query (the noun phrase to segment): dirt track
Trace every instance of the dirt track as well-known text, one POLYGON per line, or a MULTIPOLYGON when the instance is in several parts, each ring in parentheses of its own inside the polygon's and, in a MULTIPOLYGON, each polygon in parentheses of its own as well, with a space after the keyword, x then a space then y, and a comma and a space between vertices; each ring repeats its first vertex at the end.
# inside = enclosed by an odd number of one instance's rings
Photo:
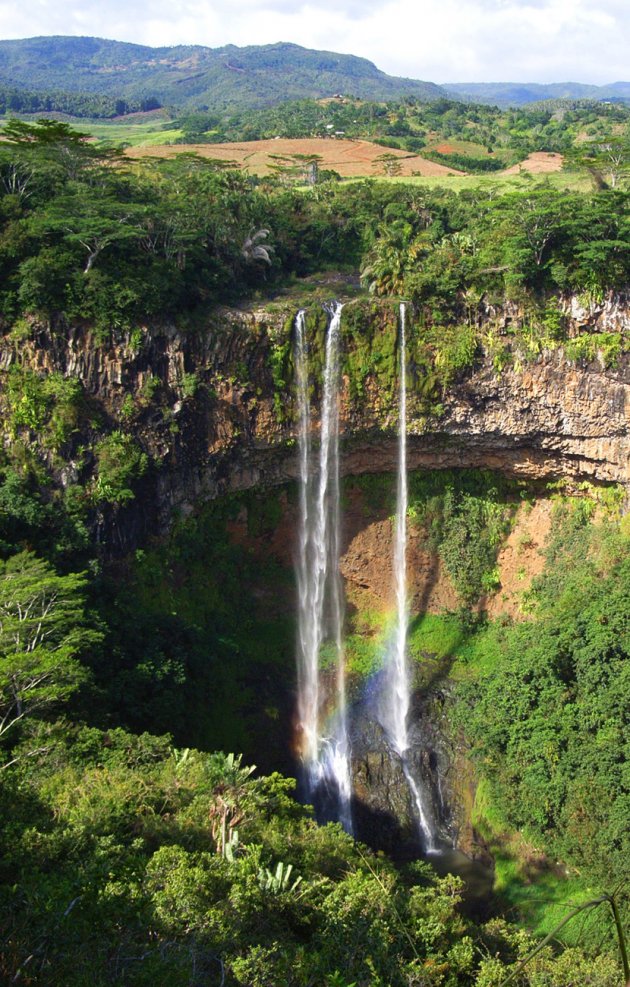
POLYGON ((461 175, 460 171, 426 160, 420 156, 361 140, 313 138, 304 140, 278 139, 238 143, 187 145, 159 145, 127 149, 126 153, 133 157, 172 157, 178 154, 194 152, 204 157, 233 162, 252 173, 263 176, 273 172, 273 165, 291 164, 290 155, 317 155, 321 157, 320 168, 335 170, 341 177, 382 176, 388 173, 383 161, 376 160, 384 154, 391 155, 398 159, 400 170, 395 173, 406 177, 416 174, 427 177, 436 176, 461 175))

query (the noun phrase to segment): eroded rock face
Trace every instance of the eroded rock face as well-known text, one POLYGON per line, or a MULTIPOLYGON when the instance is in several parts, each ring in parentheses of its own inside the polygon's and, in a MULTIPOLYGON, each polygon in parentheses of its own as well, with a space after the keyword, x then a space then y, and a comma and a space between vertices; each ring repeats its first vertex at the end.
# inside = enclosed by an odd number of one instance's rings
MULTIPOLYGON (((117 521, 116 551, 129 548, 146 534, 166 530, 174 514, 188 514, 199 502, 233 491, 285 482, 297 478, 294 401, 292 382, 273 380, 273 354, 290 341, 290 312, 218 310, 203 331, 183 335, 172 326, 148 330, 102 345, 86 327, 35 327, 31 340, 17 346, 6 338, 0 349, 0 371, 17 361, 39 372, 56 371, 79 378, 102 420, 117 426, 124 400, 133 400, 133 416, 124 421, 159 466, 144 485, 142 511, 134 504, 117 521)), ((443 413, 433 418, 419 413, 413 385, 409 389, 409 468, 485 467, 528 478, 568 477, 622 483, 630 490, 630 441, 628 427, 630 380, 628 356, 616 370, 603 370, 596 362, 587 367, 571 365, 560 350, 541 354, 533 363, 496 373, 489 358, 455 382, 443 400, 443 413)), ((368 376, 361 400, 350 399, 350 382, 345 379, 342 397, 342 471, 345 475, 395 470, 397 453, 395 402, 384 399, 368 376)), ((583 329, 629 331, 630 299, 620 295, 586 307, 577 298, 563 301, 574 334, 583 329)), ((505 325, 518 316, 506 307, 483 316, 505 325)))
POLYGON ((424 814, 429 822, 435 843, 440 846, 451 847, 457 843, 459 835, 457 817, 453 810, 454 795, 451 774, 454 757, 440 723, 444 697, 440 689, 418 690, 414 693, 409 714, 409 748, 405 755, 405 763, 391 746, 378 718, 373 699, 376 683, 368 683, 362 695, 352 706, 349 712, 354 797, 353 814, 356 837, 374 847, 384 849, 395 857, 416 856, 424 850, 418 815, 406 773, 410 773, 421 795, 424 814))
POLYGON ((389 745, 386 735, 370 707, 369 701, 365 698, 350 709, 350 733, 352 756, 353 796, 353 821, 357 838, 373 847, 382 849, 393 855, 416 855, 422 850, 411 793, 400 757, 389 745))

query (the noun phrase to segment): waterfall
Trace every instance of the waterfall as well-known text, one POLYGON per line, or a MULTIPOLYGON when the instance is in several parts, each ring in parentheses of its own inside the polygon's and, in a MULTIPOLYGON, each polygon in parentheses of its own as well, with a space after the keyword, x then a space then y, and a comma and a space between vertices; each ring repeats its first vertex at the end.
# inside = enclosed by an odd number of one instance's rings
POLYGON ((408 760, 409 741, 407 724, 411 698, 411 686, 406 654, 409 617, 406 569, 408 489, 407 485, 407 442, 406 438, 407 416, 406 371, 406 306, 401 302, 399 347, 400 355, 398 468, 397 479, 397 502, 393 558, 394 581, 396 602, 396 618, 395 629, 386 652, 381 693, 378 705, 378 717, 392 747, 400 758, 414 801, 425 852, 432 853, 436 850, 432 828, 421 788, 413 777, 408 760))
POLYGON ((334 806, 333 813, 348 832, 352 831, 350 762, 348 738, 343 637, 343 602, 339 571, 340 534, 339 483, 339 347, 342 304, 335 303, 331 310, 327 334, 320 425, 319 457, 314 456, 310 430, 311 411, 309 393, 308 352, 305 329, 305 312, 299 311, 295 324, 295 355, 297 387, 300 482, 300 522, 296 570, 298 595, 298 714, 305 788, 308 799, 334 806), (320 667, 321 649, 326 640, 333 645, 336 662, 336 680, 334 690, 328 685, 320 667))

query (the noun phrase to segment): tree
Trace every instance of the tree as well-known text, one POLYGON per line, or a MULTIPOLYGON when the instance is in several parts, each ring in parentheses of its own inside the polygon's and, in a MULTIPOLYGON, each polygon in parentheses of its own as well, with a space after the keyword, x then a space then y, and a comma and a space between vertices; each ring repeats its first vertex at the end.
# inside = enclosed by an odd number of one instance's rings
POLYGON ((60 166, 69 179, 76 179, 86 169, 98 164, 120 158, 122 152, 119 148, 99 146, 92 141, 90 135, 84 132, 74 130, 67 124, 53 119, 41 118, 34 123, 16 119, 8 120, 3 130, 3 138, 14 147, 19 147, 22 152, 35 152, 39 158, 44 157, 60 166))
POLYGON ((362 281, 367 282, 370 292, 379 296, 404 293, 406 276, 418 265, 420 259, 428 249, 429 244, 425 232, 415 237, 412 225, 402 220, 396 220, 387 226, 379 227, 378 235, 366 256, 361 272, 362 281))
POLYGON ((384 174, 391 177, 401 174, 401 165, 399 156, 398 156, 392 152, 387 152, 381 154, 374 159, 376 164, 380 165, 384 174))
POLYGON ((100 254, 109 247, 122 245, 127 242, 140 240, 142 232, 140 222, 143 210, 135 204, 117 201, 115 195, 108 193, 95 196, 93 190, 77 183, 72 189, 72 194, 61 196, 52 203, 43 215, 37 217, 33 222, 33 230, 50 233, 61 233, 69 246, 81 248, 86 254, 83 272, 87 276, 100 254))
POLYGON ((25 550, 0 563, 0 739, 27 717, 43 713, 68 698, 86 675, 77 658, 83 650, 100 639, 100 635, 86 626, 84 603, 85 575, 77 573, 59 576, 47 562, 25 550))
POLYGON ((524 192, 509 193, 497 199, 483 219, 485 245, 481 253, 482 273, 502 269, 507 271, 506 279, 515 284, 525 284, 540 287, 543 282, 554 251, 562 246, 567 240, 567 225, 570 208, 579 208, 579 201, 566 192, 559 193, 549 187, 541 185, 524 192))
POLYGON ((139 447, 131 436, 116 429, 96 443, 94 451, 97 465, 97 474, 94 486, 94 497, 96 501, 114 504, 125 504, 134 498, 133 483, 146 472, 148 465, 148 457, 139 447))
POLYGON ((576 156, 577 163, 587 169, 597 189, 617 188, 628 175, 630 164, 630 142, 627 137, 611 137, 611 138, 588 145, 584 153, 576 156))

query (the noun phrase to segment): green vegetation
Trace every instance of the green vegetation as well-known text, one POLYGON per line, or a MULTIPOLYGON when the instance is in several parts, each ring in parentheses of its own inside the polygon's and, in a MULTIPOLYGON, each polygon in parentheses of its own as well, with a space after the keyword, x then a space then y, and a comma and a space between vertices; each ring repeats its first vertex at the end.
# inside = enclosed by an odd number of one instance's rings
MULTIPOLYGON (((214 348, 248 332, 279 418, 290 415, 291 324, 268 336, 260 324, 207 318, 218 303, 294 293, 300 278, 333 269, 362 274, 366 292, 344 307, 344 366, 354 407, 372 393, 396 416, 398 297, 409 299, 410 401, 418 415, 439 416, 447 390, 486 353, 498 372, 562 345, 569 359, 619 367, 626 346, 618 333, 570 335, 558 298, 565 291, 595 298, 628 285, 628 193, 593 160, 599 187, 588 195, 533 182, 501 196, 490 183, 461 193, 392 183, 323 181, 309 190, 253 179, 186 154, 173 161, 132 163, 56 121, 10 122, 0 149, 0 327, 5 339, 0 470, 0 806, 0 974, 7 982, 76 985, 220 982, 229 985, 496 987, 512 973, 523 987, 621 987, 611 916, 597 911, 597 935, 563 932, 566 952, 548 945, 522 969, 519 964, 538 944, 522 927, 549 934, 562 916, 535 902, 536 892, 582 901, 611 893, 624 916, 627 884, 628 586, 627 530, 613 517, 615 497, 568 502, 561 495, 546 570, 528 595, 526 620, 485 623, 476 606, 497 587, 496 557, 525 486, 479 470, 410 476, 409 520, 425 549, 438 554, 460 598, 457 614, 417 615, 409 635, 419 679, 451 676, 457 695, 445 697, 445 714, 469 745, 480 777, 474 820, 496 852, 501 908, 520 925, 496 918, 481 926, 461 916, 457 879, 437 880, 424 864, 395 868, 331 826, 318 828, 277 769, 291 770, 289 739, 293 686, 292 579, 269 548, 294 491, 232 496, 174 521, 166 537, 142 543, 131 557, 106 558, 99 540, 105 530, 121 555, 154 508, 143 492, 160 469, 161 435, 178 436, 175 399, 186 413, 215 414, 214 383, 251 387, 250 402, 261 399, 240 352, 217 371, 205 341, 210 323, 214 348), (44 370, 84 331, 96 353, 109 346, 137 361, 136 389, 127 389, 126 367, 101 403, 70 376, 44 370), (153 360, 147 326, 174 323, 209 359, 180 365, 169 378, 153 360), (483 312, 513 300, 520 315, 500 332, 483 312), (525 866, 526 845, 571 871, 570 883, 555 865, 525 866), (216 748, 242 752, 267 774, 258 776, 235 755, 208 753, 216 748)), ((355 613, 347 658, 354 686, 375 670, 384 621, 377 614, 355 613)), ((391 478, 370 477, 354 482, 386 518, 393 511, 391 478)), ((318 304, 306 313, 315 378, 323 359, 326 316, 318 304)))
POLYGON ((133 483, 147 470, 148 458, 138 447, 132 437, 116 430, 98 441, 94 448, 96 463, 96 474, 93 495, 95 500, 116 504, 123 504, 134 498, 133 483))
MULTIPOLYGON (((349 839, 337 826, 318 827, 293 797, 293 783, 277 774, 259 776, 234 755, 206 753, 216 746, 260 751, 267 773, 286 758, 280 722, 288 722, 292 675, 293 629, 282 601, 289 593, 286 573, 266 555, 267 540, 279 524, 285 493, 233 497, 175 525, 168 539, 148 546, 108 571, 61 575, 43 558, 8 545, 0 571, 0 697, 6 728, 0 738, 4 768, 0 812, 4 856, 0 869, 0 967, 3 977, 38 984, 181 984, 203 970, 219 970, 226 985, 329 984, 498 987, 540 941, 499 917, 479 925, 458 911, 462 886, 457 878, 437 879, 428 865, 394 866, 349 839)), ((610 731, 627 698, 612 679, 622 646, 622 615, 627 613, 625 564, 616 530, 586 524, 593 510, 581 499, 558 526, 539 600, 561 600, 558 614, 539 604, 526 625, 469 626, 460 615, 421 615, 410 630, 410 653, 441 676, 456 659, 461 694, 454 709, 481 760, 475 820, 494 848, 492 826, 536 829, 540 803, 555 815, 538 837, 586 876, 569 881, 543 871, 529 888, 521 857, 503 836, 496 848, 500 896, 542 935, 564 916, 567 897, 584 902, 621 879, 624 811, 617 798, 622 733, 609 748, 610 731), (587 679, 576 692, 576 716, 559 702, 543 654, 568 642, 587 679), (496 761, 489 748, 518 725, 518 752, 536 776, 537 765, 553 764, 555 773, 576 792, 565 801, 558 785, 514 779, 511 749, 496 761), (543 671, 544 688, 525 693, 545 705, 544 716, 522 720, 513 712, 530 666, 525 641, 536 642, 532 671, 543 671), (569 810, 587 772, 607 787, 607 797, 596 796, 596 821, 569 810), (546 729, 550 710, 568 726, 550 761, 534 730, 546 729), (576 743, 582 718, 592 726, 589 743, 576 743), (574 564, 586 536, 593 551, 574 564), (497 820, 497 802, 507 821, 497 820)), ((491 565, 496 539, 522 486, 479 471, 412 475, 410 518, 447 557, 456 543, 468 582, 491 565)), ((565 987, 571 976, 601 987, 621 987, 612 922, 600 909, 596 942, 571 928, 561 937, 569 949, 545 948, 519 974, 522 987, 565 987)), ((347 649, 356 678, 373 671, 383 619, 361 613, 347 649)), ((8 474, 0 490, 16 516, 20 510, 46 554, 48 518, 39 501, 8 474)), ((348 479, 376 509, 391 510, 391 476, 348 479)), ((561 688, 568 689, 565 663, 561 688)))
POLYGON ((422 531, 427 547, 439 554, 464 606, 469 606, 477 602, 481 596, 498 588, 495 566, 499 548, 510 527, 510 518, 516 507, 519 484, 498 477, 489 471, 463 470, 410 474, 409 491, 409 512, 411 523, 422 531))
POLYGON ((39 438, 54 452, 60 451, 78 428, 84 410, 82 388, 77 380, 63 377, 60 373, 54 372, 43 378, 29 369, 15 365, 10 368, 6 378, 6 423, 12 438, 16 439, 22 430, 39 434, 39 438))
POLYGON ((407 94, 424 99, 434 99, 445 96, 444 90, 431 83, 388 76, 365 59, 354 56, 311 50, 287 43, 239 48, 232 46, 213 49, 195 45, 155 48, 95 38, 59 36, 0 42, 0 77, 9 81, 12 89, 35 91, 52 100, 62 92, 77 97, 77 108, 90 108, 90 98, 100 106, 108 99, 132 106, 139 102, 149 109, 161 105, 213 111, 268 106, 286 99, 287 91, 296 98, 329 96, 338 92, 350 92, 361 98, 376 99, 395 98, 407 94))
POLYGON ((159 102, 154 98, 137 99, 130 101, 100 94, 38 90, 34 91, 0 84, 0 115, 59 113, 78 118, 107 119, 142 112, 149 112, 159 108, 159 102))
MULTIPOLYGON (((321 984, 401 987, 412 983, 495 986, 535 944, 525 933, 496 919, 479 928, 457 914, 462 885, 457 878, 436 879, 426 865, 414 864, 397 873, 390 863, 355 844, 336 826, 316 827, 307 810, 292 800, 292 783, 277 775, 255 778, 237 757, 172 748, 168 739, 56 723, 39 731, 47 749, 13 771, 2 788, 0 822, 6 854, 2 867, 0 965, 4 979, 20 978, 31 984, 104 985, 108 983, 182 985, 205 972, 229 985, 321 984)), ((532 987, 565 985, 567 970, 578 971, 599 987, 617 987, 620 978, 614 961, 606 956, 590 959, 578 949, 558 957, 548 948, 519 982, 532 987)))
MULTIPOLYGON (((16 736, 24 723, 41 716, 68 698, 85 676, 85 671, 76 659, 100 638, 86 627, 84 592, 87 580, 80 574, 59 575, 43 560, 25 551, 12 556, 5 562, 0 560, 0 734, 0 742, 15 742, 16 736)), ((20 749, 15 758, 24 756, 20 749)), ((7 764, 0 764, 1 771, 7 764)))
POLYGON ((529 598, 532 618, 519 625, 493 629, 502 658, 461 692, 467 731, 473 740, 480 765, 509 821, 518 828, 525 827, 554 854, 570 862, 591 879, 628 885, 628 876, 623 834, 629 808, 623 778, 623 765, 627 758, 627 726, 628 694, 627 671, 629 594, 628 538, 611 523, 588 526, 588 501, 579 501, 575 506, 559 507, 547 568, 529 598))
POLYGON ((532 151, 560 152, 576 162, 597 148, 620 147, 627 169, 630 108, 617 104, 578 103, 556 106, 500 110, 496 107, 439 99, 428 102, 409 96, 394 102, 370 102, 346 97, 329 100, 300 100, 284 102, 273 108, 229 114, 191 113, 180 116, 176 121, 182 132, 179 143, 216 143, 282 138, 328 137, 333 132, 349 138, 369 139, 386 147, 402 149, 467 172, 481 174, 500 170, 523 159, 532 151))
MULTIPOLYGON (((447 714, 454 730, 466 738, 480 778, 471 821, 495 858, 495 890, 502 904, 542 937, 552 932, 569 914, 567 906, 596 901, 602 892, 615 891, 623 922, 628 920, 627 830, 628 792, 626 781, 629 690, 626 673, 630 637, 628 525, 619 519, 619 491, 585 489, 583 497, 572 499, 557 493, 545 570, 525 596, 526 619, 514 623, 507 616, 489 623, 482 613, 472 618, 468 607, 490 590, 497 550, 515 506, 533 491, 479 470, 410 474, 410 523, 420 528, 427 547, 438 551, 466 606, 457 613, 421 614, 410 625, 409 652, 416 662, 416 681, 438 683, 447 693, 447 714)), ((348 668, 355 682, 379 669, 387 627, 384 615, 358 611, 352 615, 352 632, 347 641, 348 668)), ((614 956, 617 941, 609 907, 596 907, 562 929, 563 943, 601 951, 603 941, 614 956)), ((372 511, 388 513, 394 495, 391 477, 371 476, 346 480, 346 488, 357 488, 372 511)))
MULTIPOLYGON (((628 282, 628 194, 620 188, 601 188, 588 196, 539 183, 500 195, 489 185, 459 193, 367 181, 345 184, 325 182, 306 193, 271 179, 262 183, 194 156, 135 164, 123 161, 115 151, 95 146, 65 124, 45 120, 36 125, 13 120, 5 129, 6 140, 0 147, 0 273, 0 315, 8 326, 26 313, 54 319, 90 319, 107 339, 112 330, 130 330, 147 319, 180 318, 180 322, 202 307, 282 286, 289 278, 337 266, 359 268, 372 293, 402 295, 421 308, 424 322, 464 326, 477 316, 470 299, 500 301, 507 295, 519 300, 566 291, 604 292, 628 282)), ((450 345, 442 328, 437 333, 450 353, 443 361, 464 364, 468 361, 466 329, 457 329, 450 345)))
POLYGON ((293 686, 293 627, 288 604, 268 604, 269 586, 275 586, 278 596, 291 594, 290 575, 264 553, 265 539, 278 521, 279 506, 272 496, 250 495, 209 506, 197 516, 175 525, 169 538, 139 550, 125 566, 103 575, 97 586, 100 614, 107 626, 106 661, 97 656, 92 664, 95 690, 89 701, 93 722, 97 709, 101 724, 107 723, 114 708, 119 722, 129 729, 169 732, 178 744, 214 749, 223 746, 244 751, 267 770, 289 765, 287 728, 291 690, 293 686), (231 540, 227 529, 243 512, 247 515, 245 543, 231 540), (251 603, 243 613, 244 594, 250 601, 259 597, 264 601, 259 607, 251 603))
MULTIPOLYGON (((436 471, 413 471, 408 474, 409 493, 408 521, 426 551, 439 556, 460 599, 460 610, 456 613, 440 615, 421 613, 411 623, 409 633, 409 651, 421 666, 431 663, 432 671, 448 674, 454 659, 464 649, 471 649, 476 638, 470 609, 498 588, 496 564, 499 549, 510 528, 512 518, 527 488, 524 483, 507 479, 491 471, 463 469, 436 471)), ((376 670, 383 655, 383 640, 387 631, 385 615, 359 611, 352 616, 352 633, 347 641, 349 669, 352 675, 360 679, 376 670)), ((368 511, 387 515, 395 509, 395 490, 391 475, 371 474, 365 476, 348 478, 344 485, 344 498, 358 491, 368 511)))

